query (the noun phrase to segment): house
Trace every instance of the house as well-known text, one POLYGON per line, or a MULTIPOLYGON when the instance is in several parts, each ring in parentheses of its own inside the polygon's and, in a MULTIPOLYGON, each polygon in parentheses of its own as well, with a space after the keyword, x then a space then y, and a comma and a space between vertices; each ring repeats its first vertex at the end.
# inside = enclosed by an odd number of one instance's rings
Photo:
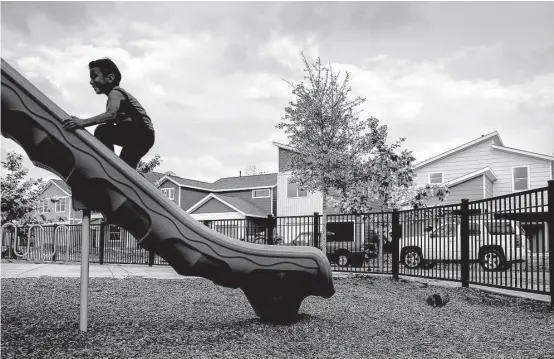
MULTIPOLYGON (((554 178, 554 156, 536 153, 506 146, 497 131, 495 131, 420 162, 414 165, 415 179, 416 185, 421 186, 428 184, 444 184, 451 190, 445 204, 453 204, 460 203, 461 199, 478 200, 517 193, 548 186, 548 181, 554 178)), ((542 246, 545 231, 543 223, 521 223, 531 240, 532 250, 542 251, 542 246)), ((533 196, 525 196, 521 201, 516 199, 497 201, 487 210, 494 211, 514 209, 522 206, 533 207, 537 202, 537 198, 533 196)), ((440 203, 435 199, 430 199, 430 205, 436 205, 440 203)), ((542 207, 531 209, 541 211, 542 207)))
MULTIPOLYGON (((82 220, 82 211, 75 211, 73 208, 71 189, 62 179, 49 179, 39 196, 39 205, 36 211, 37 218, 44 217, 47 221, 59 224, 79 224, 82 220)), ((156 172, 150 172, 145 175, 146 179, 153 183, 162 178, 165 174, 156 172)), ((91 223, 99 223, 102 218, 101 214, 93 212, 91 215, 91 223)))
POLYGON ((167 174, 157 181, 157 185, 166 196, 192 217, 220 232, 236 238, 241 238, 266 229, 266 221, 269 215, 277 216, 277 173, 222 178, 212 183, 204 182, 180 177, 175 175, 167 174))

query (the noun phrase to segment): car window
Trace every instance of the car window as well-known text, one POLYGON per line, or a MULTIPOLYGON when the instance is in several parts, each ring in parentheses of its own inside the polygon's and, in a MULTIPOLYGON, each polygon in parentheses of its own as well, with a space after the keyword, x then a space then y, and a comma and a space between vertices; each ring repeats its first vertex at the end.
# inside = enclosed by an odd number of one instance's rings
POLYGON ((478 223, 474 222, 470 222, 469 225, 469 236, 480 236, 481 234, 480 227, 478 223))
POLYGON ((515 230, 511 224, 512 223, 500 221, 495 221, 493 222, 487 222, 486 225, 488 232, 492 235, 514 234, 515 234, 515 230))
POLYGON ((434 232, 434 236, 437 237, 451 237, 455 236, 456 225, 448 223, 439 228, 434 232))

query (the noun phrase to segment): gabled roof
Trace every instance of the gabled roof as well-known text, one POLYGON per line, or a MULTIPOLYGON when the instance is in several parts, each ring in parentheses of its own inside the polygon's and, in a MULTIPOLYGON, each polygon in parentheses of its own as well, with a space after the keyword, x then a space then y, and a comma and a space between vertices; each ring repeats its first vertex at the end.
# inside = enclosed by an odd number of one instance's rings
POLYGON ((211 183, 193 180, 171 175, 166 175, 157 181, 160 183, 165 180, 169 180, 179 186, 206 191, 217 192, 221 192, 241 190, 261 188, 266 188, 275 187, 277 184, 277 173, 270 173, 272 174, 267 174, 247 176, 231 177, 223 178, 211 183))
POLYGON ((52 178, 47 181, 46 184, 41 193, 42 193, 48 188, 52 185, 56 186, 58 188, 68 196, 71 196, 71 189, 63 180, 52 178))
POLYGON ((497 140, 500 145, 504 147, 503 142, 499 135, 497 131, 493 132, 482 136, 476 139, 459 146, 435 156, 414 165, 414 169, 416 169, 429 164, 447 156, 451 155, 455 153, 483 142, 489 140, 493 138, 497 140))
POLYGON ((554 161, 554 156, 541 154, 517 149, 503 146, 492 145, 492 148, 498 150, 514 153, 531 157, 554 161))
POLYGON ((257 207, 251 203, 246 201, 239 198, 227 196, 219 194, 210 193, 186 211, 188 213, 192 213, 206 203, 212 199, 216 200, 220 202, 229 207, 235 211, 245 216, 252 217, 260 217, 264 218, 268 216, 263 210, 257 207))
POLYGON ((483 175, 487 176, 491 181, 495 181, 498 177, 489 167, 485 167, 481 169, 467 174, 452 180, 448 182, 444 183, 447 187, 455 186, 456 185, 483 175))

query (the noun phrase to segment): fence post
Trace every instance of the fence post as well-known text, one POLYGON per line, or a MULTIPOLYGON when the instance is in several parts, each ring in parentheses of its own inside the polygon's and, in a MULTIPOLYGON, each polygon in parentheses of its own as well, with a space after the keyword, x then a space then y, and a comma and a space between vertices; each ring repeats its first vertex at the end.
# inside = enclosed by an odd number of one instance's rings
POLYGON ((266 241, 267 239, 267 244, 272 245, 274 244, 273 233, 273 217, 270 213, 267 217, 267 236, 266 241))
POLYGON ((391 238, 392 242, 392 273, 393 279, 398 280, 399 276, 399 253, 400 249, 399 243, 401 235, 400 230, 400 217, 398 209, 394 209, 391 216, 392 228, 391 238))
POLYGON ((548 260, 550 267, 550 307, 554 310, 554 180, 550 180, 548 183, 548 213, 550 214, 546 222, 546 227, 548 238, 548 260))
POLYGON ((105 232, 104 234, 105 228, 105 223, 100 223, 100 229, 99 248, 99 262, 100 264, 104 264, 104 255, 105 237, 105 232))
POLYGON ((150 250, 149 253, 148 264, 151 268, 153 266, 155 259, 155 255, 154 251, 150 250))
POLYGON ((313 246, 317 248, 319 248, 320 238, 320 233, 319 214, 318 212, 314 212, 313 231, 313 246))
POLYGON ((460 231, 461 269, 461 277, 462 287, 469 287, 469 199, 461 199, 461 210, 460 231))

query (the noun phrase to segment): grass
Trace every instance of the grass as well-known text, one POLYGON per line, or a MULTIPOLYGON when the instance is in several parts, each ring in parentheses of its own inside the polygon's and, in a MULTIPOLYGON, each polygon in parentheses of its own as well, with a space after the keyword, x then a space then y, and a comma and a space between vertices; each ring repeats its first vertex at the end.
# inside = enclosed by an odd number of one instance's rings
POLYGON ((490 294, 473 289, 429 287, 406 281, 394 281, 388 278, 335 278, 336 294, 331 298, 308 297, 302 304, 299 321, 290 325, 279 326, 263 322, 257 318, 241 291, 220 287, 204 279, 160 280, 137 278, 120 279, 90 278, 89 332, 79 332, 79 279, 43 277, 38 278, 2 279, 1 340, 1 358, 312 358, 546 358, 554 352, 554 314, 545 303, 490 294), (433 293, 448 294, 451 300, 444 308, 434 308, 426 304, 426 297, 433 293))

